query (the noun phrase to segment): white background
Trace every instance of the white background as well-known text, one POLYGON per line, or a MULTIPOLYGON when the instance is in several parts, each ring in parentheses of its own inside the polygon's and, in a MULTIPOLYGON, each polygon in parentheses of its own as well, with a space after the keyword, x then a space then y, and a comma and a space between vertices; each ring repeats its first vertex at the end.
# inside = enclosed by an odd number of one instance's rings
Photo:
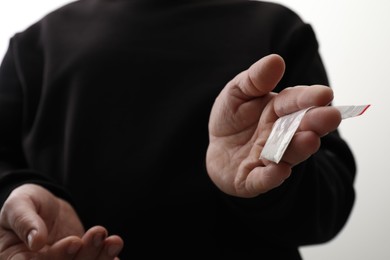
MULTIPOLYGON (((388 122, 390 110, 389 92, 390 84, 390 50, 390 0, 380 0, 361 1, 353 0, 298 0, 290 1, 275 1, 289 7, 299 14, 304 20, 312 24, 320 43, 320 50, 330 78, 331 85, 335 93, 334 105, 345 105, 372 104, 364 115, 357 118, 343 120, 340 126, 342 134, 350 144, 355 154, 358 164, 358 175, 356 183, 357 199, 352 215, 346 226, 338 236, 330 242, 322 245, 306 247, 301 250, 305 260, 390 260, 390 160, 388 151, 390 146, 390 126, 388 122)), ((0 0, 0 56, 4 56, 10 36, 23 29, 40 18, 49 11, 70 1, 68 0, 0 0)))

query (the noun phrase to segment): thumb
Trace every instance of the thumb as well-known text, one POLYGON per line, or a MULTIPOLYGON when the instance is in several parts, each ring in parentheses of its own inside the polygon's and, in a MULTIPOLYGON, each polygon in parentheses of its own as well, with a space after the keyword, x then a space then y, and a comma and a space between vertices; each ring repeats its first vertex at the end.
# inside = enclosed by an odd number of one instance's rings
POLYGON ((276 54, 271 54, 262 58, 232 79, 221 92, 215 100, 211 113, 209 121, 209 131, 211 135, 218 136, 224 136, 232 134, 257 124, 262 111, 273 96, 268 94, 273 90, 283 76, 285 68, 285 64, 283 58, 276 54))
POLYGON ((248 100, 265 95, 272 91, 281 79, 284 73, 285 69, 285 65, 284 61, 282 57, 276 54, 271 54, 262 58, 255 63, 250 66, 247 70, 237 76, 231 83, 233 83, 233 88, 238 87, 241 92, 245 95, 243 98, 248 100))
POLYGON ((16 190, 14 190, 4 204, 2 210, 0 221, 1 224, 4 228, 12 230, 19 238, 19 239, 25 243, 27 247, 34 251, 41 249, 46 244, 47 234, 47 229, 45 224, 39 213, 39 209, 34 202, 34 198, 31 197, 32 194, 26 194, 16 190))

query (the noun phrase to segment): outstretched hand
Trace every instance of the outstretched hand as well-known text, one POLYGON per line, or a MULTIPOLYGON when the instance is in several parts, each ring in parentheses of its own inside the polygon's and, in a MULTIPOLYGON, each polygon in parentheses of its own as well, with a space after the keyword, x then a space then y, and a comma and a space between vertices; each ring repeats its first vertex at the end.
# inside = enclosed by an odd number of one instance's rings
POLYGON ((118 260, 117 256, 123 247, 123 240, 117 235, 108 236, 107 231, 104 227, 98 226, 92 227, 86 233, 76 213, 69 203, 56 197, 51 193, 38 185, 30 184, 25 184, 15 189, 9 196, 0 212, 0 259, 23 259, 46 260, 50 259, 63 260, 118 260))
POLYGON ((333 92, 330 87, 319 85, 290 87, 285 89, 278 94, 272 91, 283 76, 285 68, 284 60, 276 54, 271 54, 259 60, 248 69, 239 74, 227 84, 216 99, 211 112, 209 122, 209 135, 210 141, 207 153, 207 166, 208 174, 216 185, 224 192, 231 195, 241 197, 253 197, 266 192, 281 185, 290 175, 293 166, 305 160, 318 150, 320 146, 320 138, 338 127, 341 121, 341 116, 339 110, 327 105, 333 100, 333 92), (298 129, 281 160, 278 164, 259 158, 260 154, 271 131, 274 122, 280 117, 311 106, 319 106, 310 110, 304 116, 298 129))

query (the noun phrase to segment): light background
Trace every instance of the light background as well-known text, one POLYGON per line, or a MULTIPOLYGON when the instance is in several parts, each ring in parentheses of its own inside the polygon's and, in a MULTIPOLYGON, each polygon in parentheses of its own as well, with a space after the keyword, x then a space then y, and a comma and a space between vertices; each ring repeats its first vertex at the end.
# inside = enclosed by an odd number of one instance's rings
MULTIPOLYGON (((357 199, 352 215, 342 232, 332 241, 321 245, 302 248, 301 252, 305 260, 365 260, 369 259, 382 260, 390 260, 390 184, 390 163, 389 152, 390 140, 389 136, 390 132, 388 120, 390 111, 390 78, 389 62, 390 58, 390 1, 386 0, 359 1, 353 0, 293 0, 281 0, 276 2, 286 5, 299 14, 301 18, 313 26, 320 44, 320 51, 323 57, 335 95, 334 105, 345 105, 372 104, 363 116, 356 118, 344 120, 340 125, 341 133, 350 144, 355 154, 358 164, 358 175, 356 183, 357 199)), ((69 0, 0 0, 0 56, 3 57, 7 47, 9 38, 16 32, 22 30, 51 10, 69 2, 69 0)))

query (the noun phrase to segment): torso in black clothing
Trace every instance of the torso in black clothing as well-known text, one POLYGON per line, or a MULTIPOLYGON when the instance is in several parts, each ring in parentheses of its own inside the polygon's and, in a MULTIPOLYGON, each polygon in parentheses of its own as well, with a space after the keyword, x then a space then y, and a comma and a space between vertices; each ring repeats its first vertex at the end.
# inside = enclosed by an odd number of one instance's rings
MULTIPOLYGON (((207 125, 209 113, 214 100, 228 81, 262 57, 273 52, 286 57, 287 68, 296 53, 291 53, 285 47, 296 29, 306 26, 294 13, 279 5, 254 1, 161 1, 81 0, 54 11, 14 39, 15 59, 19 59, 18 67, 24 99, 23 118, 23 145, 27 163, 32 169, 47 175, 69 191, 86 227, 98 224, 106 226, 110 232, 125 237, 125 248, 120 259, 130 260, 137 256, 157 255, 187 259, 193 256, 234 256, 238 259, 300 259, 296 245, 290 244, 281 246, 283 239, 274 235, 268 226, 252 229, 254 222, 234 213, 227 203, 227 199, 210 181, 205 170, 205 155, 208 143, 207 125)), ((296 78, 287 73, 277 90, 297 84, 327 83, 322 64, 318 61, 318 72, 313 79, 304 75, 296 78)), ((317 43, 313 37, 304 40, 316 53, 317 43)), ((291 71, 300 71, 297 63, 291 71)), ((259 217, 259 225, 265 224, 259 217)))

